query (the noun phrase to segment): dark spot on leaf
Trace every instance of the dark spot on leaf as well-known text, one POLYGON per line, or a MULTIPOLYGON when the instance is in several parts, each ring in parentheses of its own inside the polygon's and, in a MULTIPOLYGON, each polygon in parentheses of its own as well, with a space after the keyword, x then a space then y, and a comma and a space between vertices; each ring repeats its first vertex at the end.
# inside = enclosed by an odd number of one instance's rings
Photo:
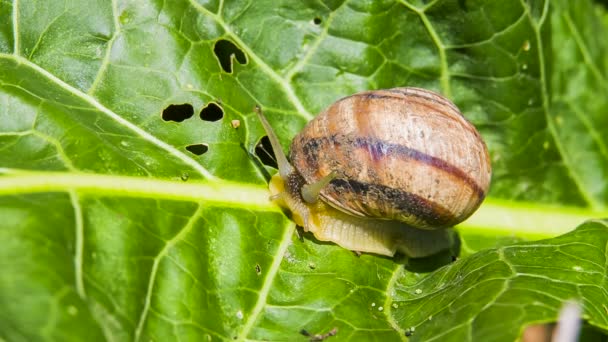
POLYGON ((102 40, 103 41, 107 41, 111 40, 112 36, 110 35, 99 32, 95 32, 97 33, 91 33, 91 36, 96 39, 102 40))
POLYGON ((313 19, 313 23, 316 25, 320 25, 322 23, 322 19, 320 17, 316 17, 313 19))
POLYGON ((170 121, 181 122, 193 116, 194 112, 192 105, 188 104, 174 104, 167 106, 163 111, 161 116, 164 121, 170 121))
POLYGON ((278 165, 276 161, 269 138, 265 135, 256 146, 255 149, 255 154, 260 160, 263 164, 271 167, 278 168, 278 165))
POLYGON ((304 228, 298 225, 297 227, 296 225, 296 230, 295 230, 297 238, 300 242, 304 242, 304 235, 305 233, 304 228))
POLYGON ((461 9, 466 12, 468 11, 467 2, 466 0, 458 0, 458 4, 461 9))
POLYGON ((183 181, 187 181, 189 178, 189 174, 185 172, 183 174, 182 172, 181 179, 183 181))
POLYGON ((456 54, 459 54, 464 56, 470 54, 470 48, 466 47, 458 47, 460 48, 455 48, 451 50, 456 54))
POLYGON ((413 332, 412 331, 408 329, 408 330, 405 331, 405 336, 408 337, 412 336, 413 332))
POLYGON ((608 0, 599 0, 595 2, 599 4, 600 4, 600 5, 604 7, 602 8, 608 9, 608 0))
POLYGON ((246 56, 242 50, 232 42, 228 40, 223 39, 216 42, 214 48, 214 52, 223 70, 228 73, 232 73, 232 65, 233 58, 241 64, 246 64, 247 60, 246 56))
POLYGON ((218 105, 216 103, 210 102, 207 106, 202 109, 200 113, 200 118, 205 121, 217 121, 223 118, 224 113, 222 108, 218 105))
POLYGON ((207 144, 201 144, 194 144, 186 146, 186 149, 190 152, 196 155, 201 155, 207 152, 208 150, 209 149, 207 144))
POLYGON ((300 334, 307 337, 311 337, 309 341, 314 342, 318 342, 323 341, 330 337, 335 336, 339 330, 335 327, 328 332, 324 334, 312 334, 306 330, 304 329, 300 330, 300 334))
POLYGON ((258 264, 256 264, 255 268, 257 275, 260 275, 262 270, 261 271, 261 266, 258 264))

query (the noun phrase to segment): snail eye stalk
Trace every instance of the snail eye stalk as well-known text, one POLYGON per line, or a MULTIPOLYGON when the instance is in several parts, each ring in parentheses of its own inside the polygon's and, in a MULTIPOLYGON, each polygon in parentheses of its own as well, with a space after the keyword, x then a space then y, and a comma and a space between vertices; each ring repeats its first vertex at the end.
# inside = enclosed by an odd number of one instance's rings
POLYGON ((319 197, 321 190, 327 186, 331 181, 337 177, 337 171, 332 171, 331 173, 322 178, 318 181, 314 183, 303 185, 301 192, 302 198, 308 203, 312 204, 316 203, 319 197))
POLYGON ((266 132, 269 139, 275 155, 277 160, 279 171, 281 178, 286 179, 293 172, 293 168, 290 164, 280 145, 278 138, 274 132, 271 126, 263 114, 262 110, 260 106, 256 106, 255 111, 266 132))

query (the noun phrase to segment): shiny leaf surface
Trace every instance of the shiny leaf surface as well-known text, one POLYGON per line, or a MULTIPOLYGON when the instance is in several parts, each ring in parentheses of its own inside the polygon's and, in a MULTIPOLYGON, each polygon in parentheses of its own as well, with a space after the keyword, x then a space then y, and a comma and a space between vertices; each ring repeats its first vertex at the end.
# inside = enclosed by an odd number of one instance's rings
POLYGON ((554 322, 565 300, 581 302, 585 323, 602 334, 608 332, 608 250, 608 212, 608 116, 608 46, 603 33, 608 32, 605 10, 588 1, 458 1, 454 0, 312 1, 283 2, 269 1, 32 1, 0 1, 0 325, 0 339, 9 341, 68 340, 308 340, 318 335, 329 340, 394 340, 513 341, 531 323, 554 322), (453 100, 479 129, 490 148, 494 171, 490 196, 476 215, 458 227, 461 243, 452 251, 422 260, 358 255, 305 234, 299 239, 292 221, 268 200, 267 181, 274 168, 263 165, 269 158, 267 147, 259 144, 264 133, 252 109, 261 104, 285 147, 308 120, 333 101, 356 91, 409 85, 437 90, 453 100))

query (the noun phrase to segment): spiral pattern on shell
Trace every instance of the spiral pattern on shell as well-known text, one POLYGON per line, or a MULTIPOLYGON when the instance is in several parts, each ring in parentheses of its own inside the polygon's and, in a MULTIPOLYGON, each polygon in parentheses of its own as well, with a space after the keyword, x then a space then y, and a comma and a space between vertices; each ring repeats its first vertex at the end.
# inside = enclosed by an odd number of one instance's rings
POLYGON ((437 228, 455 225, 470 216, 479 206, 488 191, 491 175, 490 159, 486 145, 473 125, 465 119, 454 104, 437 93, 417 88, 396 88, 392 89, 361 92, 337 101, 311 121, 293 140, 290 152, 291 162, 307 183, 314 183, 334 170, 339 176, 321 191, 321 197, 332 206, 353 215, 398 220, 418 228, 437 228))

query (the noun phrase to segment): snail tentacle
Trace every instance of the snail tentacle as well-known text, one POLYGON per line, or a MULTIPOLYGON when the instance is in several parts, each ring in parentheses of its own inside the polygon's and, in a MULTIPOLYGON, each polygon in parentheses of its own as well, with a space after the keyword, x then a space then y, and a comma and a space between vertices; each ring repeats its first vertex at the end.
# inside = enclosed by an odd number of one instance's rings
POLYGON ((301 191, 301 195, 305 202, 312 204, 316 203, 318 201, 321 190, 327 186, 330 182, 338 176, 338 174, 335 170, 330 173, 319 180, 313 183, 303 185, 301 191))
POLYGON ((263 114, 260 106, 256 105, 255 107, 255 111, 266 132, 269 139, 278 164, 279 172, 282 178, 286 179, 294 170, 283 151, 278 139, 272 128, 267 120, 263 114))

